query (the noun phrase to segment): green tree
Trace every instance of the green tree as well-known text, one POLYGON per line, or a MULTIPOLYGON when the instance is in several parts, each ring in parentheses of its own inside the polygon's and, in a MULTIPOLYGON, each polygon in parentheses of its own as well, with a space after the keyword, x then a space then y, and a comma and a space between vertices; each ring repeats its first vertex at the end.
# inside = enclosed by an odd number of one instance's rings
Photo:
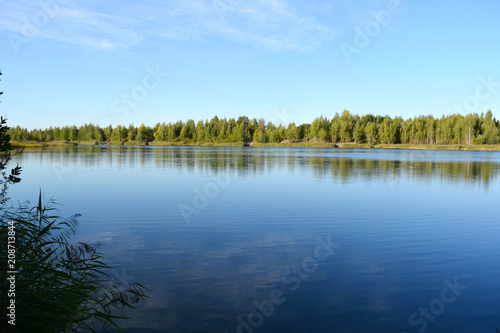
MULTIPOLYGON (((140 127, 137 130, 136 140, 142 142, 150 142, 154 140, 154 133, 152 128, 146 126, 142 123, 140 127)), ((180 128, 179 131, 180 133, 180 128)))
POLYGON ((186 138, 190 140, 194 140, 192 139, 194 138, 196 133, 195 128, 195 124, 194 120, 191 120, 191 119, 187 121, 185 126, 187 131, 186 138))
MULTIPOLYGON (((21 151, 13 152, 12 146, 10 142, 10 137, 8 133, 10 129, 6 124, 6 120, 4 117, 0 117, 0 208, 4 205, 7 200, 6 193, 9 185, 20 182, 20 178, 21 168, 17 165, 8 172, 6 171, 7 165, 14 155, 18 154, 21 151)), ((1 250, 7 249, 6 244, 0 244, 2 246, 1 250)), ((3 263, 8 262, 4 259, 8 256, 1 256, 3 263)), ((1 237, 0 236, 0 240, 3 240, 7 238, 1 237)), ((3 273, 7 271, 7 269, 2 269, 3 273)), ((0 90, 0 96, 4 93, 0 90)), ((2 291, 8 289, 1 288, 2 291)), ((0 76, 3 74, 0 70, 0 76)), ((6 281, 4 277, 3 281, 6 281)), ((5 316, 3 316, 5 322, 5 316)))
POLYGON ((250 119, 247 126, 246 125, 246 129, 247 137, 249 138, 253 137, 254 132, 258 126, 257 121, 255 118, 254 119, 250 119))
POLYGON ((137 131, 137 130, 133 125, 129 125, 127 135, 127 140, 130 141, 134 141, 136 139, 137 131))
POLYGON ((290 140, 298 140, 300 135, 299 130, 295 124, 294 122, 293 122, 289 124, 287 131, 287 138, 290 140))
POLYGON ((111 135, 114 129, 113 129, 112 125, 108 125, 103 131, 104 135, 104 140, 106 141, 111 140, 111 135))
POLYGON ((96 126, 94 130, 94 138, 99 142, 103 142, 104 140, 104 133, 102 129, 97 126, 96 126))
POLYGON ((356 143, 361 143, 365 141, 364 125, 362 125, 360 120, 358 119, 355 124, 353 132, 353 138, 356 143))
POLYGON ((160 141, 167 141, 167 135, 165 123, 160 124, 157 129, 155 132, 154 135, 155 140, 160 141))
POLYGON ((234 135, 236 139, 237 142, 244 142, 246 139, 246 130, 245 125, 242 121, 241 123, 237 124, 234 129, 234 135))
POLYGON ((66 125, 66 127, 63 127, 60 132, 59 139, 60 140, 64 141, 68 141, 69 139, 69 129, 66 125))
POLYGON ((412 124, 411 118, 404 121, 401 128, 401 134, 400 139, 401 137, 401 143, 407 144, 410 143, 411 132, 412 124))
POLYGON ((340 141, 343 142, 348 142, 352 140, 353 132, 353 117, 349 111, 345 110, 344 110, 340 118, 339 123, 339 133, 340 141))
POLYGON ((204 128, 204 124, 203 120, 201 120, 197 122, 195 129, 196 134, 195 139, 198 142, 203 142, 204 140, 204 135, 205 131, 204 128))
POLYGON ((277 127, 270 122, 269 121, 267 128, 267 135, 269 142, 274 143, 278 143, 282 141, 285 136, 285 132, 281 124, 277 127))
POLYGON ((399 132, 400 126, 398 122, 394 120, 389 117, 385 117, 384 121, 381 123, 379 128, 378 135, 379 140, 381 143, 390 144, 394 144, 398 142, 399 132))
POLYGON ((307 135, 312 138, 320 138, 320 132, 322 129, 327 133, 329 132, 330 126, 330 122, 327 118, 322 115, 320 117, 316 118, 313 122, 308 128, 307 135))
POLYGON ((219 131, 219 120, 217 116, 216 116, 212 118, 208 124, 208 129, 207 140, 210 141, 214 141, 217 139, 219 131))
POLYGON ((220 119, 219 122, 217 131, 218 135, 217 134, 217 139, 219 142, 223 142, 227 141, 228 137, 226 136, 228 123, 226 118, 222 119, 220 119))
POLYGON ((226 137, 229 142, 236 142, 236 138, 233 134, 233 131, 236 125, 236 122, 234 118, 230 118, 226 129, 226 137))
POLYGON ((59 140, 60 134, 61 129, 59 127, 55 127, 52 134, 53 140, 59 140))
POLYGON ((472 145, 476 136, 476 134, 479 128, 479 118, 477 114, 469 114, 464 118, 463 122, 464 126, 463 127, 465 144, 472 145))
POLYGON ((111 141, 120 142, 121 142, 126 139, 128 132, 127 128, 123 126, 119 125, 118 126, 114 128, 111 134, 111 138, 110 136, 111 141))
POLYGON ((370 145, 376 144, 378 139, 378 130, 377 125, 375 122, 371 122, 366 125, 365 132, 367 140, 370 145))
POLYGON ((320 140, 325 141, 329 141, 330 137, 329 133, 323 128, 322 127, 319 131, 319 132, 318 136, 320 140))
POLYGON ((334 117, 332 119, 330 123, 330 131, 331 141, 334 142, 334 143, 339 141, 340 135, 340 118, 338 113, 336 113, 334 117))
POLYGON ((426 143, 429 144, 435 144, 437 135, 438 124, 434 117, 430 115, 431 116, 426 117, 426 122, 427 134, 426 143))
POLYGON ((256 142, 263 143, 267 142, 265 132, 263 131, 259 128, 260 129, 255 130, 253 137, 253 141, 256 142))
POLYGON ((187 136, 188 132, 187 129, 185 125, 183 125, 181 129, 179 137, 180 137, 180 140, 184 141, 189 140, 188 135, 187 136))
POLYGON ((78 139, 78 129, 74 124, 69 130, 69 141, 77 141, 78 139))
POLYGON ((500 133, 499 129, 496 124, 496 120, 493 117, 493 113, 489 110, 486 114, 486 115, 483 121, 482 128, 482 135, 483 143, 488 144, 498 144, 500 141, 500 133))

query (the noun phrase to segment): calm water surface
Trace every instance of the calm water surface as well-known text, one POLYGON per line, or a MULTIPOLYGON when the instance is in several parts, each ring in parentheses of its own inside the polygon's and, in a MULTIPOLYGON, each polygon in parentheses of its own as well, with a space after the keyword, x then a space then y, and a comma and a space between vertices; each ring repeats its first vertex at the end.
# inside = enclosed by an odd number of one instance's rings
POLYGON ((36 200, 40 187, 46 198, 54 197, 60 204, 63 215, 82 213, 77 241, 103 242, 102 250, 123 286, 135 280, 151 288, 151 298, 124 326, 127 332, 382 332, 493 332, 500 327, 500 208, 500 152, 421 151, 360 149, 206 147, 123 147, 70 147, 62 149, 26 150, 17 160, 24 170, 22 183, 11 187, 10 195, 13 200, 36 200))

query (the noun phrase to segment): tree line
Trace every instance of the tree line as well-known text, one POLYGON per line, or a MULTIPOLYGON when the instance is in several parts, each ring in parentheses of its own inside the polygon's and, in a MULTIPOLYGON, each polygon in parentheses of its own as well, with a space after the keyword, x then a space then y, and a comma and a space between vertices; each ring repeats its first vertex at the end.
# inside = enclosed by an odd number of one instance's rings
POLYGON ((89 141, 123 143, 128 141, 148 143, 154 141, 163 142, 200 143, 214 142, 221 143, 253 142, 269 143, 311 141, 339 143, 394 144, 496 144, 500 143, 500 122, 494 118, 492 112, 488 111, 480 115, 476 113, 464 115, 456 114, 436 118, 431 115, 405 119, 398 117, 366 115, 360 116, 344 110, 341 114, 337 113, 330 119, 321 115, 310 124, 297 125, 293 122, 287 125, 268 123, 263 119, 250 119, 244 115, 238 118, 221 119, 216 116, 209 120, 195 122, 194 120, 180 121, 173 123, 159 123, 152 127, 143 124, 138 127, 133 125, 100 127, 91 123, 80 126, 51 127, 47 129, 37 129, 29 130, 17 126, 10 129, 9 134, 14 141, 37 141, 41 142, 60 141, 85 142, 89 141))

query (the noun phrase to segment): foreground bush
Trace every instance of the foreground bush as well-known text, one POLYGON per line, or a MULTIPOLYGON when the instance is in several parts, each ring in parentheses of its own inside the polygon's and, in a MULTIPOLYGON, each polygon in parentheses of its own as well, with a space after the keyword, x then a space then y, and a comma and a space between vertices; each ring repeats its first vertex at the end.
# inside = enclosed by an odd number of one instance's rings
MULTIPOLYGON (((117 321, 127 318, 128 310, 133 309, 135 305, 146 300, 145 287, 137 283, 132 284, 128 289, 122 291, 109 274, 111 268, 102 261, 103 257, 98 251, 100 244, 70 243, 71 236, 75 234, 78 224, 76 215, 64 220, 55 214, 54 203, 51 199, 47 204, 43 204, 41 193, 38 204, 31 208, 26 204, 14 210, 3 209, 0 224, 0 269, 2 276, 0 283, 0 292, 2 315, 0 327, 2 332, 74 332, 86 329, 95 332, 100 331, 112 326, 119 328, 117 321), (11 245, 15 245, 15 264, 7 260, 9 240, 11 245), (15 327, 9 314, 10 299, 15 299, 15 327), (5 272, 12 271, 15 265, 15 291, 8 279, 11 275, 4 277, 5 272)), ((13 252, 11 246, 10 253, 12 259, 13 252)))

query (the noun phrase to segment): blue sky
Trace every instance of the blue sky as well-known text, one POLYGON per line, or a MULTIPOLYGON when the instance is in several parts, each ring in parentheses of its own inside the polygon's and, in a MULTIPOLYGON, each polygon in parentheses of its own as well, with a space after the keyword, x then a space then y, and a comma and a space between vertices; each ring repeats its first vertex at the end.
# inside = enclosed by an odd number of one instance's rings
POLYGON ((74 0, 14 1, 0 0, 0 68, 2 72, 0 113, 9 118, 9 124, 30 128, 90 123, 101 125, 114 124, 154 125, 158 122, 246 115, 285 124, 310 122, 319 115, 330 117, 346 109, 356 114, 375 114, 409 117, 432 114, 439 117, 445 114, 492 111, 500 119, 500 20, 500 2, 492 0, 471 2, 416 0, 365 1, 207 0, 78 1, 74 0))

